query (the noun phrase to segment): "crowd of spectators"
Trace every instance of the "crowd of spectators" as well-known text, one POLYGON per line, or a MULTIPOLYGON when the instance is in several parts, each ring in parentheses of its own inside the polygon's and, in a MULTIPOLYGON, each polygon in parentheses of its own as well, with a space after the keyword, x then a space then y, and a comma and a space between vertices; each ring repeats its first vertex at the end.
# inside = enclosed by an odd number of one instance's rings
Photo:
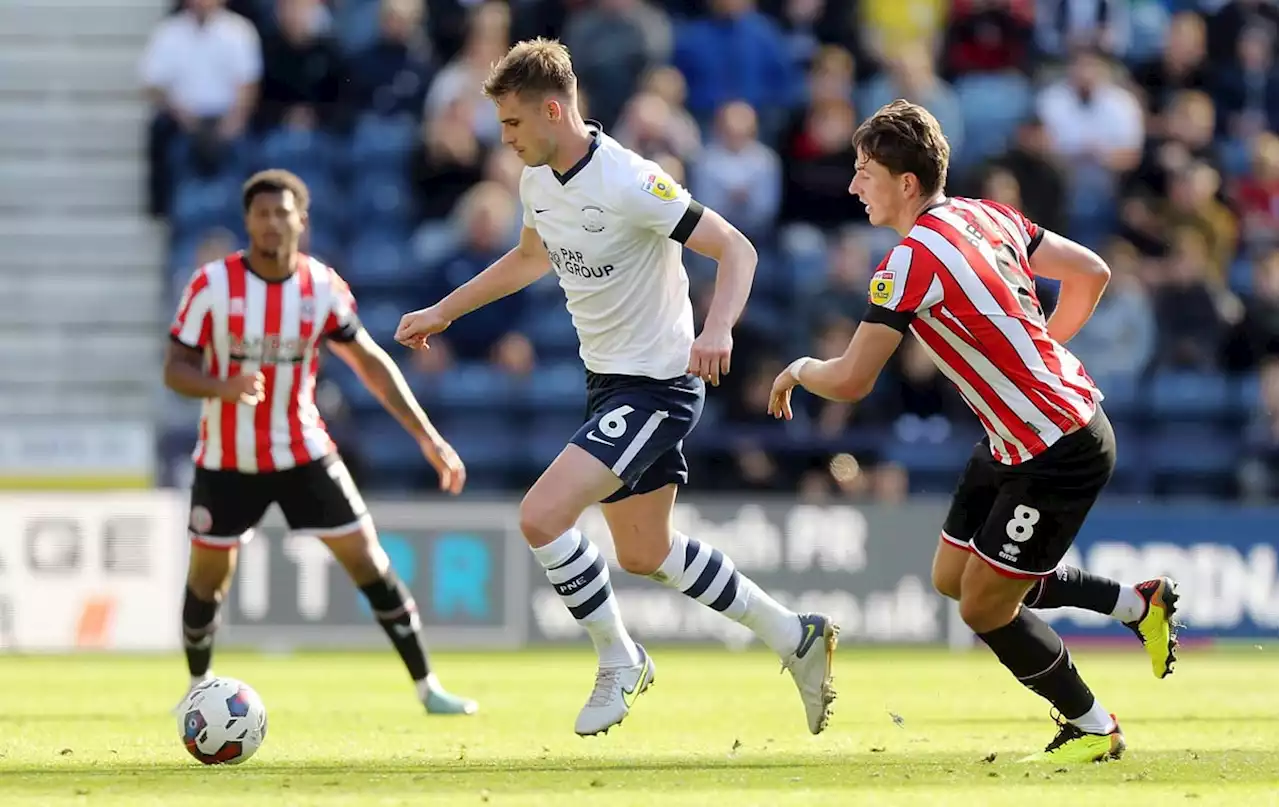
MULTIPOLYGON (((1277 482, 1277 12, 1267 0, 321 0, 185 0, 156 30, 140 62, 141 79, 157 105, 149 140, 151 213, 172 224, 170 274, 175 295, 197 261, 219 257, 242 242, 237 189, 249 170, 288 167, 309 181, 314 201, 308 249, 343 273, 357 293, 364 322, 384 345, 402 312, 431 302, 479 271, 514 243, 519 227, 519 160, 500 145, 496 117, 479 89, 488 68, 516 39, 557 35, 570 47, 580 79, 583 111, 619 141, 656 161, 753 239, 761 255, 754 294, 736 335, 735 372, 711 396, 704 422, 689 445, 697 488, 800 492, 807 498, 894 497, 948 488, 979 434, 973 416, 909 339, 869 400, 855 407, 806 398, 796 421, 784 425, 764 416, 769 382, 787 357, 841 352, 865 308, 868 276, 897 236, 868 228, 861 204, 848 194, 854 127, 884 103, 900 96, 927 106, 941 122, 954 152, 948 191, 1011 203, 1040 223, 1089 244, 1109 260, 1113 281, 1094 318, 1070 345, 1102 387, 1121 440, 1117 494, 1275 497, 1277 482)), ((472 468, 473 485, 494 490, 527 483, 576 428, 582 404, 581 365, 553 276, 454 325, 433 352, 399 355, 425 403, 472 468)), ((429 470, 354 380, 329 361, 320 400, 353 466, 373 488, 430 489, 429 470)), ((188 410, 175 409, 165 451, 179 457, 193 437, 188 410)), ((688 254, 697 310, 704 310, 714 266, 688 254)), ((1042 282, 1041 299, 1051 310, 1055 289, 1042 282)))

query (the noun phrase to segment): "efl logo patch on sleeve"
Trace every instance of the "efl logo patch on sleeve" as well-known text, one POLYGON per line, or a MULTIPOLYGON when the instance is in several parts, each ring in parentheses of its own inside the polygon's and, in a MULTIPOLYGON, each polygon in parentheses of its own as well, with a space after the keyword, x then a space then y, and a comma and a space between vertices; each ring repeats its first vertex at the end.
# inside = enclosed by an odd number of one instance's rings
POLYGON ((644 191, 663 201, 674 201, 677 197, 676 185, 670 178, 660 173, 649 173, 642 187, 644 191))
POLYGON ((881 270, 874 274, 870 283, 870 299, 873 304, 884 306, 892 298, 894 291, 895 276, 892 270, 881 270))

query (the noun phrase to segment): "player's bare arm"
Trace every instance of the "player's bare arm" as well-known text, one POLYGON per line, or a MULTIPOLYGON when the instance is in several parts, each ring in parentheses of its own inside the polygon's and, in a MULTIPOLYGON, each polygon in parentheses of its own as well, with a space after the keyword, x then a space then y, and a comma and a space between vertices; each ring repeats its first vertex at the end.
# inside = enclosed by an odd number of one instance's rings
POLYGON ((330 341, 330 349, 354 371, 366 387, 415 439, 426 457, 439 474, 441 489, 455 495, 460 493, 465 483, 465 467, 454 450, 440 434, 416 400, 403 375, 394 361, 373 339, 365 330, 361 329, 352 341, 330 341))
POLYGON ((1034 274, 1061 281, 1058 303, 1046 326, 1049 336, 1062 345, 1074 337, 1092 315, 1110 280, 1110 271, 1104 260, 1083 245, 1044 229, 1039 245, 1029 259, 1034 274))
POLYGON ((703 329, 692 345, 688 371, 718 386, 721 375, 730 373, 732 342, 732 329, 744 309, 750 293, 758 259, 756 250, 747 237, 713 210, 706 208, 685 245, 699 254, 717 261, 718 266, 713 297, 703 329))
POLYGON ((229 402, 237 402, 248 405, 255 405, 265 398, 265 379, 261 371, 252 375, 239 376, 224 380, 208 375, 203 366, 203 352, 171 340, 164 362, 164 382, 166 387, 182 396, 200 399, 217 399, 229 402))
POLYGON ((869 395, 880 373, 901 342, 904 334, 894 328, 881 323, 864 321, 860 324, 844 354, 839 357, 825 361, 807 357, 797 359, 775 379, 769 403, 769 413, 778 418, 792 419, 791 390, 798 385, 819 396, 834 401, 857 402, 869 395))
POLYGON ((543 241, 534 228, 522 228, 519 243, 493 264, 434 305, 405 314, 398 326, 395 336, 397 342, 413 349, 424 349, 429 336, 443 331, 456 319, 494 301, 520 291, 535 282, 550 270, 550 260, 543 241))

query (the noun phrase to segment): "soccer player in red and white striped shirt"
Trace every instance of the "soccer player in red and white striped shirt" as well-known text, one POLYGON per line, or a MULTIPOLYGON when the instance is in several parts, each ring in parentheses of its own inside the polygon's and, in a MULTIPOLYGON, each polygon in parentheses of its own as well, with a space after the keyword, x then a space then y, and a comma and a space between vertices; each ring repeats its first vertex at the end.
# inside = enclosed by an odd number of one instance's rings
POLYGON ((993 202, 944 196, 950 149, 935 118, 923 108, 899 99, 881 109, 854 134, 858 160, 850 190, 865 203, 872 225, 891 227, 903 237, 870 279, 870 308, 843 356, 823 362, 807 357, 794 361, 775 381, 769 410, 777 417, 791 418, 790 392, 797 384, 829 400, 859 401, 870 392, 881 370, 909 329, 959 391, 986 429, 957 487, 935 557, 933 579, 940 593, 959 600, 961 616, 1020 682, 1051 702, 1063 716, 1057 736, 1038 757, 1069 762, 1119 757, 1125 745, 1118 725, 1080 678, 1060 637, 1029 609, 1079 606, 1110 615, 1132 628, 1146 647, 1157 678, 1171 673, 1176 643, 1171 621, 1176 600, 1173 581, 1161 577, 1130 587, 1060 564, 1115 466, 1115 437, 1100 404, 1104 396, 1064 344, 1088 321, 1110 278, 1107 266, 1087 248, 1036 226, 1015 209, 993 202), (1059 305, 1047 321, 1035 296, 1034 273, 1061 280, 1059 305))
POLYGON ((184 641, 192 687, 208 679, 220 604, 230 585, 239 544, 249 539, 271 503, 278 503, 291 529, 311 534, 324 541, 363 593, 417 686, 419 697, 430 713, 471 714, 476 703, 446 692, 431 671, 415 602, 381 547, 367 509, 321 419, 314 400, 319 353, 323 344, 347 364, 415 439, 440 476, 440 488, 457 495, 465 483, 465 468, 452 447, 442 438, 414 398, 396 365, 361 326, 351 291, 335 270, 299 252, 299 241, 307 224, 308 190, 298 176, 275 169, 254 175, 244 185, 243 200, 250 249, 198 268, 188 284, 170 331, 171 341, 163 370, 166 386, 182 395, 203 400, 190 517, 191 554, 183 611, 184 641))

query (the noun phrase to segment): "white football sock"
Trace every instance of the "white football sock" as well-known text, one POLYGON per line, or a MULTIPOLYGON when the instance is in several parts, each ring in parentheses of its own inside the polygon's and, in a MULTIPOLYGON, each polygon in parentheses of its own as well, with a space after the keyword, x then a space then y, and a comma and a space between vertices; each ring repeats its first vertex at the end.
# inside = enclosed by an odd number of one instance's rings
POLYGON ((639 654, 623 623, 617 601, 610 584, 608 564, 594 545, 573 527, 549 544, 531 550, 546 571, 547 577, 570 612, 589 635, 596 649, 602 667, 634 666, 640 662, 639 654))
POLYGON ((801 628, 798 615, 780 604, 748 578, 738 572, 730 559, 709 545, 675 532, 669 554, 651 578, 681 592, 704 605, 749 628, 778 655, 785 657, 796 651, 801 637, 801 628))
POLYGON ((1146 609, 1146 602, 1133 586, 1121 584, 1116 605, 1111 614, 1112 617, 1122 622, 1134 622, 1142 618, 1146 609))
POLYGON ((1096 697, 1091 707, 1085 715, 1069 721, 1085 732, 1093 734, 1108 734, 1115 728, 1115 722, 1108 711, 1099 702, 1096 697))

